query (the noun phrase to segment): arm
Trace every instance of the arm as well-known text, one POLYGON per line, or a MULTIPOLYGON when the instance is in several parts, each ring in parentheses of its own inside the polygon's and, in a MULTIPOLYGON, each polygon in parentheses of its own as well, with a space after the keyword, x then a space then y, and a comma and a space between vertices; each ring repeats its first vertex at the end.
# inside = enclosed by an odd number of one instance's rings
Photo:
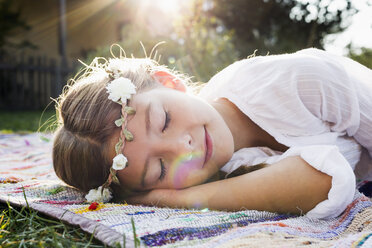
POLYGON ((209 208, 221 210, 233 210, 252 209, 288 213, 304 213, 312 209, 320 202, 327 199, 327 195, 331 187, 331 177, 315 169, 298 156, 286 158, 266 168, 236 177, 224 180, 217 181, 180 190, 172 190, 168 189, 160 190, 154 190, 145 195, 134 197, 128 201, 132 203, 153 204, 164 206, 177 207, 188 207, 209 208))

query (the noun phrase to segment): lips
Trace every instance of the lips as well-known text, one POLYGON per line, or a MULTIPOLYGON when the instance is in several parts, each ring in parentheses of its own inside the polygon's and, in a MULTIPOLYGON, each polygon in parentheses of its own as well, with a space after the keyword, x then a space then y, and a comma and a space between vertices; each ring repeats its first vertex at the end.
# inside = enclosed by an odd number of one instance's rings
POLYGON ((208 162, 211 157, 213 150, 213 144, 210 136, 206 128, 207 127, 204 127, 205 131, 205 158, 203 167, 207 162, 208 162))

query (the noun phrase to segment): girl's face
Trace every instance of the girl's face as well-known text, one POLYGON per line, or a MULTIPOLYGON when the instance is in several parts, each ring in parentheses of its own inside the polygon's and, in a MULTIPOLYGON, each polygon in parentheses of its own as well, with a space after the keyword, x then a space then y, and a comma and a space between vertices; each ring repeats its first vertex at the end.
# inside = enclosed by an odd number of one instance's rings
MULTIPOLYGON (((148 190, 158 188, 184 188, 203 183, 211 177, 231 158, 234 148, 232 134, 219 113, 207 102, 197 97, 176 90, 160 87, 137 94, 133 97, 130 104, 136 111, 135 115, 129 116, 127 128, 134 136, 134 141, 126 142, 123 152, 128 159, 128 166, 124 169, 117 172, 121 185, 132 190, 148 190)), ((118 142, 119 132, 112 139, 111 159, 115 156, 114 145, 118 142)))

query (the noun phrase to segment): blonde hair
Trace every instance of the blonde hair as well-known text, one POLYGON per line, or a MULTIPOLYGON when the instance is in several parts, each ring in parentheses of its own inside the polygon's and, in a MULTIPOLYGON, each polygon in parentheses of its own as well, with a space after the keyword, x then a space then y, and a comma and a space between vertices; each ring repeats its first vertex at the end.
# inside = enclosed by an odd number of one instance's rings
MULTIPOLYGON (((111 80, 106 71, 110 63, 115 63, 120 66, 122 76, 130 79, 135 86, 138 93, 159 86, 158 81, 152 76, 155 71, 165 71, 169 73, 173 76, 184 81, 188 79, 180 74, 174 72, 164 66, 160 66, 157 62, 151 59, 147 58, 142 59, 121 57, 108 60, 101 58, 95 58, 90 65, 86 65, 81 75, 78 79, 70 81, 57 101, 56 107, 59 125, 55 134, 53 149, 53 161, 54 169, 58 177, 66 183, 79 189, 85 192, 102 185, 106 180, 109 174, 109 170, 112 164, 112 160, 108 156, 110 147, 109 140, 120 128, 115 125, 114 121, 120 118, 120 105, 108 99, 108 94, 106 91, 106 86, 111 80)), ((118 189, 113 188, 115 193, 118 189)))

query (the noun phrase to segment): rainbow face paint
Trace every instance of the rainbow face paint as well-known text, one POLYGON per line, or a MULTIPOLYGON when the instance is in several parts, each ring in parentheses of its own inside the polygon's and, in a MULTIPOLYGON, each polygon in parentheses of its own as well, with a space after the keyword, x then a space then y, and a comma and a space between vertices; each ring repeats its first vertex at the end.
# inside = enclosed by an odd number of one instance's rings
POLYGON ((182 188, 182 187, 185 183, 186 182, 188 177, 192 174, 203 168, 204 162, 204 153, 200 151, 197 151, 197 152, 182 154, 176 158, 172 164, 170 172, 171 179, 175 188, 182 188))

